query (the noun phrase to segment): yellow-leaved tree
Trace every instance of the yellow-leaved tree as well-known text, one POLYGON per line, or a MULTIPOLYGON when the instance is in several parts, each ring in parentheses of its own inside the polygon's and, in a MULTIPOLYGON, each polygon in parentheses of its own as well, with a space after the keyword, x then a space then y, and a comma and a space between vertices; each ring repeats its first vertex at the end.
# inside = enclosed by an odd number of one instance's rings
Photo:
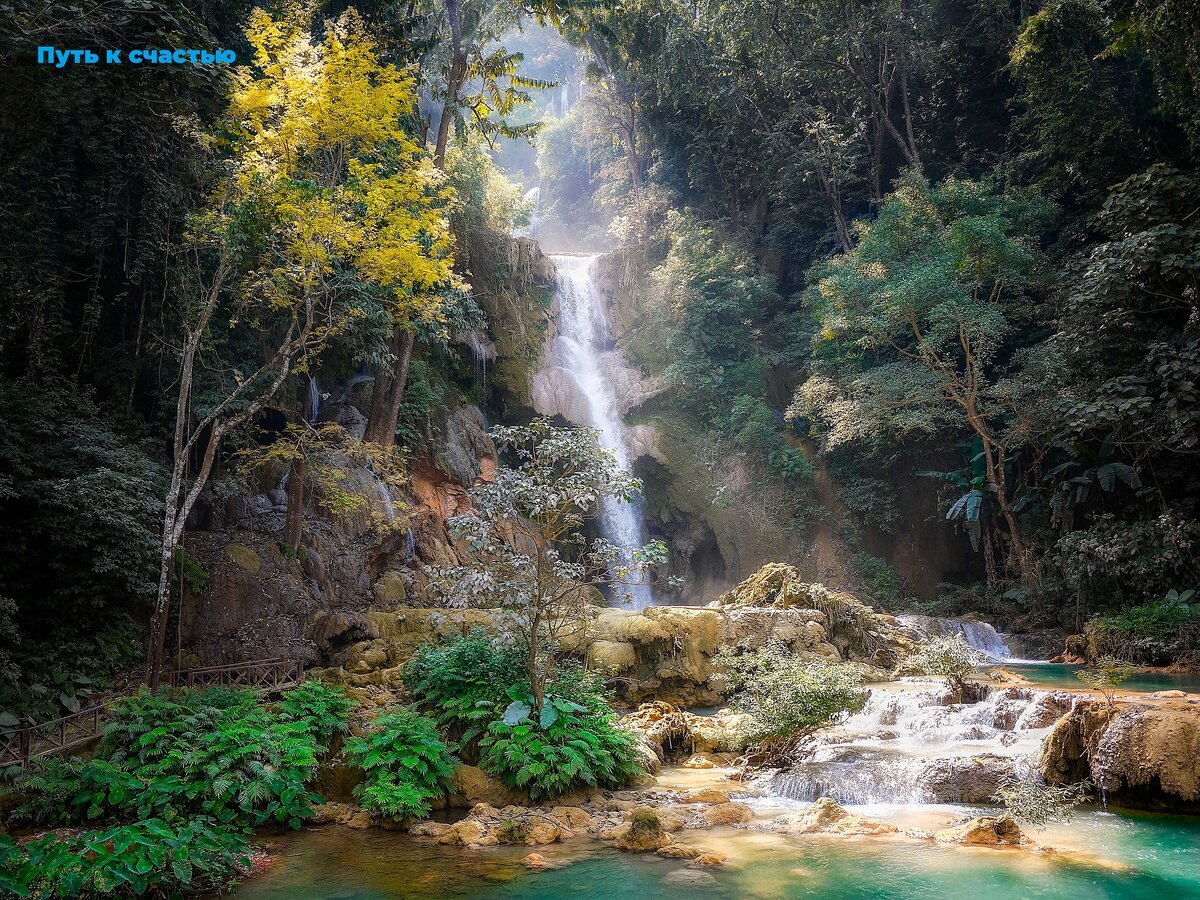
POLYGON ((375 452, 391 450, 417 323, 438 321, 444 299, 461 287, 453 270, 452 246, 446 214, 450 192, 422 145, 405 130, 416 112, 413 76, 381 62, 358 14, 353 9, 325 25, 323 41, 312 40, 310 15, 300 12, 278 19, 256 9, 246 29, 254 59, 233 73, 229 107, 217 135, 209 136, 217 172, 208 204, 190 220, 173 308, 176 315, 170 342, 177 350, 179 366, 171 484, 166 503, 158 593, 152 617, 147 659, 147 680, 155 686, 161 676, 174 558, 188 517, 211 472, 224 436, 254 420, 290 377, 305 372, 331 340, 350 331, 379 346, 356 348, 376 362, 376 382, 367 440, 379 444, 375 452))

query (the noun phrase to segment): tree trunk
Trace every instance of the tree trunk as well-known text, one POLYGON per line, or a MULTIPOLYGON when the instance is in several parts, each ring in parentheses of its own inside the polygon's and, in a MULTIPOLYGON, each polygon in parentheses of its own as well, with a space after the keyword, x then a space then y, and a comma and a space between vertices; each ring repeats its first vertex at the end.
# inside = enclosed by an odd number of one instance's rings
POLYGON ((306 472, 306 464, 303 456, 299 456, 292 465, 287 484, 287 508, 284 537, 284 544, 294 552, 299 552, 304 522, 306 488, 305 484, 306 472))
POLYGON ((378 444, 386 448, 394 446, 397 421, 405 390, 415 339, 415 331, 410 328, 401 329, 397 327, 394 331, 390 349, 396 361, 392 370, 381 368, 377 369, 370 411, 364 437, 365 441, 378 444))
POLYGON ((462 47, 462 36, 458 0, 445 0, 444 4, 451 33, 451 60, 447 75, 445 100, 439 123, 434 155, 434 164, 439 169, 444 169, 450 126, 458 100, 458 96, 467 74, 467 59, 462 47))

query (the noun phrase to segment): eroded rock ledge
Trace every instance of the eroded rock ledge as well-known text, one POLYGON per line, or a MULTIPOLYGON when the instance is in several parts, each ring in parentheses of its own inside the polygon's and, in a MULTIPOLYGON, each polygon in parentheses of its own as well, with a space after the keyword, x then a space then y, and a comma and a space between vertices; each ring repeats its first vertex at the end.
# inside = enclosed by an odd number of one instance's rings
POLYGON ((1179 812, 1200 811, 1200 704, 1184 701, 1119 703, 1112 707, 1101 701, 1080 698, 1069 713, 1059 721, 1043 743, 1038 767, 1051 784, 1069 784, 1090 777, 1109 799, 1123 806, 1179 812))

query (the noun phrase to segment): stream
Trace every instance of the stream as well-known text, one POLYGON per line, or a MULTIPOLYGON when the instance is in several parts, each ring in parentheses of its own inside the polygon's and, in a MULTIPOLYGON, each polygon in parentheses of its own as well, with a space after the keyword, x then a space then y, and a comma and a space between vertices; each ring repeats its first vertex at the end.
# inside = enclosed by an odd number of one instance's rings
MULTIPOLYGON (((412 897, 565 898, 789 898, 890 898, 967 897, 976 900, 1023 897, 1088 898, 1200 898, 1200 817, 1157 815, 1083 807, 1070 822, 1025 831, 1034 848, 993 848, 935 844, 918 836, 997 810, 987 803, 999 777, 1034 755, 1051 725, 1073 701, 1069 693, 1023 686, 997 687, 959 704, 944 684, 919 678, 872 685, 867 707, 840 725, 818 733, 804 762, 755 783, 764 795, 747 800, 756 818, 746 827, 680 831, 679 841, 727 856, 724 866, 697 870, 684 861, 621 851, 588 836, 540 847, 508 846, 474 849, 433 844, 398 832, 328 826, 263 838, 274 861, 268 871, 236 890, 239 900, 376 900, 412 897), (834 797, 852 812, 891 823, 910 834, 869 837, 781 834, 759 829, 780 815, 801 811, 816 797, 834 797), (536 850, 553 868, 532 872, 521 860, 536 850)), ((677 791, 706 786, 733 787, 724 777, 732 770, 667 767, 658 775, 656 788, 677 791)))

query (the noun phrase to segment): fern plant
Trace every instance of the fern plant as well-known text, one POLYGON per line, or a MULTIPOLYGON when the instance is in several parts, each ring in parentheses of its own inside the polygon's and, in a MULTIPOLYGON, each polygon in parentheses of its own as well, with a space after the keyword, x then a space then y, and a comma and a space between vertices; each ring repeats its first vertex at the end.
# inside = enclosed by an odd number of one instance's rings
POLYGON ((524 667, 512 648, 501 645, 483 629, 475 628, 466 635, 441 645, 422 645, 404 669, 404 683, 420 709, 434 719, 437 725, 467 749, 482 735, 488 724, 498 719, 508 699, 506 689, 524 677, 524 667))
POLYGON ((299 726, 312 736, 319 754, 327 753, 334 739, 348 730, 348 717, 354 705, 340 686, 310 680, 283 694, 277 708, 283 719, 299 726))
POLYGON ((481 767, 511 787, 527 791, 536 803, 584 788, 617 787, 645 772, 638 762, 633 738, 615 725, 612 713, 602 699, 594 698, 588 705, 560 696, 548 696, 536 720, 532 718, 531 704, 524 700, 513 701, 503 719, 491 725, 482 741, 481 767))
POLYGON ((221 892, 230 887, 237 872, 249 864, 249 835, 240 829, 230 829, 209 818, 202 817, 180 824, 151 819, 71 836, 46 835, 19 848, 7 835, 0 834, 0 892, 7 896, 47 898, 78 898, 111 894, 174 897, 185 891, 221 892))
POLYGON ((102 819, 207 816, 230 826, 258 826, 270 821, 298 828, 316 798, 304 788, 319 760, 314 727, 306 720, 291 720, 262 706, 251 692, 214 688, 202 691, 155 693, 144 691, 115 706, 96 754, 86 761, 49 761, 20 776, 16 787, 27 798, 20 812, 37 822, 71 824, 102 819))
POLYGON ((355 790, 355 796, 366 810, 394 819, 427 817, 433 800, 445 795, 456 763, 446 745, 438 736, 436 723, 412 709, 402 709, 379 717, 365 734, 347 739, 345 747, 349 761, 364 770, 365 779, 355 790))

